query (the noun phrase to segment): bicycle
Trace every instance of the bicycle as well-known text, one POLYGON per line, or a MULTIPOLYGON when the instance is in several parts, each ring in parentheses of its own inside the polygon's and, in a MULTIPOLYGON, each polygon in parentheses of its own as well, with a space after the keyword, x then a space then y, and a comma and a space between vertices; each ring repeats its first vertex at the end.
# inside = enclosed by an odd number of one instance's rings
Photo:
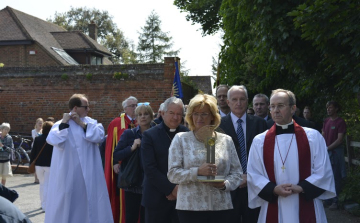
POLYGON ((30 158, 27 152, 23 147, 22 149, 22 145, 27 145, 31 144, 31 140, 21 137, 21 135, 15 135, 17 136, 12 136, 13 138, 20 139, 20 142, 18 143, 14 143, 14 145, 18 144, 16 148, 15 147, 12 149, 11 164, 15 165, 15 169, 14 167, 13 172, 14 174, 18 168, 20 164, 23 165, 27 164, 28 162, 30 166, 30 158))

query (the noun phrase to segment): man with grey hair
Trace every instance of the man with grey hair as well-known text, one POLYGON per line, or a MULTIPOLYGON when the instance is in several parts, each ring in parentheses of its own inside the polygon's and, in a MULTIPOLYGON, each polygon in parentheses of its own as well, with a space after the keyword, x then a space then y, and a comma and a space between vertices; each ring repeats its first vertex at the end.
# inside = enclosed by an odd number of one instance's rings
POLYGON ((232 200, 234 209, 231 212, 230 222, 241 222, 245 223, 252 222, 257 222, 257 220, 259 209, 249 209, 247 199, 248 195, 247 188, 247 158, 253 138, 267 129, 266 125, 266 121, 262 118, 255 116, 249 115, 246 113, 248 105, 248 96, 246 87, 244 85, 236 86, 237 85, 231 87, 227 93, 227 102, 231 111, 226 117, 222 117, 220 127, 228 135, 232 137, 243 171, 243 183, 235 190, 231 192, 232 200))
POLYGON ((219 112, 221 116, 222 117, 223 117, 230 113, 230 109, 227 103, 227 93, 229 89, 229 86, 225 85, 219 85, 216 89, 216 95, 219 112))
POLYGON ((255 116, 261 117, 262 118, 266 121, 270 120, 271 119, 268 114, 269 98, 264 94, 256 94, 253 99, 253 107, 255 112, 255 116))
POLYGON ((184 105, 181 99, 174 97, 170 97, 164 103, 164 110, 161 112, 163 120, 160 124, 144 132, 141 144, 141 155, 144 172, 143 189, 142 204, 145 208, 145 223, 175 223, 179 222, 176 209, 175 209, 177 194, 177 185, 170 183, 167 177, 168 167, 168 151, 173 138, 179 132, 184 132, 189 130, 180 124, 181 123, 184 111, 184 105))
MULTIPOLYGON (((296 122, 298 124, 303 127, 314 128, 316 127, 309 121, 305 119, 300 117, 297 115, 295 115, 296 109, 295 109, 292 114, 293 115, 292 117, 296 122)), ((290 91, 286 91, 291 93, 286 93, 289 95, 289 99, 292 104, 296 104, 296 98, 294 94, 290 91)), ((267 128, 270 129, 275 123, 273 119, 271 119, 267 121, 267 128)))
POLYGON ((126 129, 130 129, 136 127, 135 112, 137 105, 138 99, 132 96, 131 96, 122 101, 122 105, 124 112, 120 114, 120 117, 116 117, 109 125, 107 131, 108 135, 106 140, 105 155, 105 163, 104 168, 107 187, 109 193, 110 201, 114 219, 114 222, 119 222, 120 212, 125 213, 125 207, 120 204, 124 204, 124 200, 120 201, 120 197, 124 198, 125 197, 120 195, 125 193, 117 188, 117 181, 118 173, 120 169, 120 163, 113 163, 113 152, 122 134, 126 129))
POLYGON ((258 222, 327 222, 322 200, 330 198, 335 196, 335 191, 334 180, 330 163, 324 138, 319 132, 313 129, 299 126, 293 118, 293 114, 296 109, 296 102, 295 95, 290 91, 282 89, 277 89, 272 92, 270 99, 270 110, 272 117, 276 124, 272 126, 269 130, 255 137, 251 146, 248 164, 248 181, 249 195, 248 199, 250 208, 261 208, 258 222))

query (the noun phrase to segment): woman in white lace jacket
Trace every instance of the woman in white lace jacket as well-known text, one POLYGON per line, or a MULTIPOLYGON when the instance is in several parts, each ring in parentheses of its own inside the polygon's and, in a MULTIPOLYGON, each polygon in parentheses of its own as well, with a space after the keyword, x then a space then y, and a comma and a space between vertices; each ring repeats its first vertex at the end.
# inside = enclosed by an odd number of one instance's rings
POLYGON ((221 118, 218 112, 217 103, 215 97, 205 94, 198 94, 190 101, 185 119, 188 123, 189 127, 192 131, 188 132, 178 133, 174 138, 169 149, 168 170, 168 179, 173 183, 178 185, 176 209, 177 209, 180 222, 184 222, 188 223, 195 222, 225 222, 229 215, 229 210, 233 208, 231 199, 230 192, 238 187, 242 181, 241 177, 242 169, 231 137, 221 133, 217 132, 212 135, 216 138, 215 149, 215 164, 206 163, 207 151, 204 143, 199 137, 199 133, 210 125, 215 128, 219 126, 221 118), (226 178, 223 182, 209 183, 200 182, 197 176, 218 176, 226 178))

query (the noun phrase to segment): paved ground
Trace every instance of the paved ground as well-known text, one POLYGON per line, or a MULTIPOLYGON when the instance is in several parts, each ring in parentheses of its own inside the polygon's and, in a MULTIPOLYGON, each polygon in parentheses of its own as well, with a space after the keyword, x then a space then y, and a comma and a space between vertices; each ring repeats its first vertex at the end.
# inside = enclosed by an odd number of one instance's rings
POLYGON ((15 190, 19 193, 19 197, 14 203, 24 214, 28 216, 33 223, 43 223, 45 218, 45 212, 42 211, 40 203, 39 192, 39 184, 34 184, 34 174, 14 174, 13 178, 8 178, 5 186, 15 190))
MULTIPOLYGON (((40 201, 39 196, 39 184, 34 184, 34 174, 14 174, 14 177, 8 179, 6 185, 8 187, 15 190, 19 193, 19 197, 14 204, 19 207, 20 210, 28 216, 33 223, 44 223, 45 213, 41 209, 40 201)), ((360 217, 355 217, 351 215, 345 211, 341 210, 337 210, 331 211, 326 209, 328 220, 329 223, 360 223, 360 217)))

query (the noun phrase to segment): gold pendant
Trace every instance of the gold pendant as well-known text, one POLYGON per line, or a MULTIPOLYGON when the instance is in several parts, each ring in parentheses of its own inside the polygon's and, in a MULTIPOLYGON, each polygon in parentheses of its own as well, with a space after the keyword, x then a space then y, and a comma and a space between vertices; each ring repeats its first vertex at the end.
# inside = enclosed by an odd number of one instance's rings
POLYGON ((281 167, 281 168, 284 173, 285 168, 286 169, 284 165, 281 167))
POLYGON ((215 138, 210 138, 208 139, 208 143, 210 146, 214 146, 215 144, 215 138))

